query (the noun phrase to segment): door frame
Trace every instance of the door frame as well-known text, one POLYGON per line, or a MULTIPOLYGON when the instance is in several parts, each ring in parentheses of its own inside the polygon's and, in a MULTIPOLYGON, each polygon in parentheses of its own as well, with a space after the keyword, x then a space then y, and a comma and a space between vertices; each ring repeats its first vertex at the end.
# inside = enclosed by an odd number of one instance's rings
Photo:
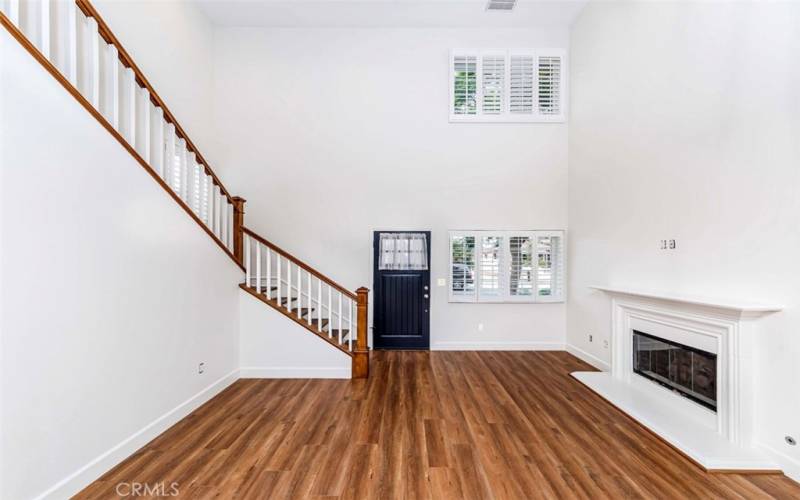
POLYGON ((373 309, 373 330, 372 334, 373 344, 373 349, 394 350, 430 350, 430 329, 431 289, 430 277, 431 273, 431 252, 432 246, 430 230, 373 230, 373 309), (408 347, 380 346, 380 336, 379 327, 381 319, 380 310, 378 306, 382 293, 378 278, 380 233, 414 233, 425 234, 426 238, 428 269, 424 271, 379 271, 385 273, 423 272, 423 286, 427 286, 428 297, 422 326, 424 341, 418 346, 408 347))

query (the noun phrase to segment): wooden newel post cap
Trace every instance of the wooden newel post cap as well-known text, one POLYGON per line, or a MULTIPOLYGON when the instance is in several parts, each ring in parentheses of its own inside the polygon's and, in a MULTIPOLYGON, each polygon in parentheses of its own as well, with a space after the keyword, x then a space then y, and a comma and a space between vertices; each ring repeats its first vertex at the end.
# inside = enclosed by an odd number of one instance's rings
POLYGON ((233 203, 238 209, 243 210, 244 205, 247 201, 243 198, 238 196, 235 196, 231 198, 233 203))

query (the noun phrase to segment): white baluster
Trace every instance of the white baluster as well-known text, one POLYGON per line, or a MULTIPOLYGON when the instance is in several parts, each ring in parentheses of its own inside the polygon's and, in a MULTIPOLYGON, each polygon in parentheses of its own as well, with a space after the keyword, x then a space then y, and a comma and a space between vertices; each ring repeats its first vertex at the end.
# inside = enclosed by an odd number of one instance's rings
POLYGON ((343 326, 342 317, 342 296, 343 298, 341 291, 338 294, 338 341, 340 345, 342 342, 342 330, 343 326))
POLYGON ((233 252, 234 239, 233 230, 234 222, 234 207, 231 202, 228 206, 228 246, 233 252))
POLYGON ((293 293, 292 288, 292 262, 287 259, 287 296, 286 294, 287 302, 287 306, 290 313, 292 309, 292 297, 293 293))
POLYGON ((208 185, 211 181, 211 177, 207 176, 202 166, 200 168, 200 218, 206 226, 208 223, 208 185))
MULTIPOLYGON (((90 82, 89 80, 88 97, 90 102, 94 108, 99 110, 100 100, 100 36, 98 30, 98 25, 96 19, 89 17, 86 21, 86 34, 88 38, 88 67, 90 82)), ((48 4, 46 0, 43 4, 48 4)))
MULTIPOLYGON (((245 264, 246 279, 245 283, 247 287, 251 287, 251 257, 250 240, 249 235, 245 234, 243 236, 243 242, 245 257, 244 256, 245 264)), ((257 258, 256 263, 256 276, 259 272, 259 261, 257 258)), ((260 246, 257 242, 256 249, 256 254, 258 257, 259 246, 260 246)))
POLYGON ((214 233, 221 241, 221 223, 220 214, 222 209, 220 199, 220 190, 219 186, 215 184, 213 196, 214 204, 213 222, 214 226, 214 233))
MULTIPOLYGON (((67 25, 66 29, 67 43, 67 77, 71 84, 77 88, 77 18, 77 4, 73 1, 67 1, 67 25)), ((18 4, 18 0, 12 0, 12 4, 18 4)))
POLYGON ((256 290, 259 295, 261 292, 261 243, 257 241, 256 246, 256 290))
POLYGON ((332 295, 333 291, 331 286, 328 284, 328 302, 327 306, 328 316, 328 323, 327 328, 329 337, 333 336, 332 335, 333 321, 332 299, 332 295))
POLYGON ((214 178, 209 175, 206 175, 206 192, 202 195, 205 199, 206 203, 206 225, 210 230, 214 224, 214 202, 213 198, 214 190, 214 178))
POLYGON ((8 10, 7 12, 9 19, 15 26, 20 27, 20 0, 9 0, 8 10))
POLYGON ((153 147, 153 157, 156 169, 157 172, 160 178, 164 179, 165 146, 164 139, 165 122, 163 115, 163 110, 160 106, 155 108, 156 119, 154 135, 155 133, 155 141, 153 147))
POLYGON ((312 316, 311 311, 313 303, 312 296, 312 276, 310 272, 308 272, 307 295, 307 302, 308 312, 307 321, 309 325, 312 325, 312 316))
POLYGON ((142 149, 143 157, 146 163, 151 166, 151 117, 152 113, 149 90, 142 88, 141 95, 143 101, 142 105, 143 119, 143 126, 142 149))
POLYGON ((301 318, 302 300, 302 286, 301 269, 299 265, 297 267, 297 290, 298 294, 297 313, 298 318, 301 318))
POLYGON ((119 91, 119 58, 117 48, 113 45, 107 45, 106 56, 106 69, 109 75, 107 84, 109 87, 109 108, 107 116, 115 130, 119 131, 120 98, 119 91))
POLYGON ((50 0, 42 0, 40 4, 41 23, 40 28, 41 42, 40 49, 43 55, 50 61, 51 45, 50 37, 51 29, 50 0))
POLYGON ((322 332, 322 318, 323 314, 322 295, 322 281, 319 279, 317 279, 317 304, 319 308, 317 318, 317 328, 319 332, 322 332))
POLYGON ((353 323, 353 309, 352 305, 353 301, 349 298, 347 299, 348 311, 348 326, 349 330, 348 337, 348 346, 349 350, 352 350, 352 344, 355 331, 353 323))
POLYGON ((222 219, 221 234, 221 238, 223 243, 226 248, 228 247, 227 234, 228 236, 228 219, 227 215, 228 207, 228 201, 226 196, 222 195, 220 196, 222 213, 220 215, 222 219))
POLYGON ((166 147, 164 165, 164 178, 168 185, 176 192, 176 188, 174 180, 175 175, 174 174, 176 151, 177 146, 176 141, 175 127, 173 123, 168 123, 166 129, 166 147))
POLYGON ((187 195, 186 201, 192 211, 196 213, 198 212, 197 207, 197 199, 195 195, 197 187, 197 166, 194 152, 189 152, 187 155, 187 171, 186 175, 187 181, 186 191, 187 195))
POLYGON ((136 131, 136 90, 138 87, 135 80, 135 74, 131 68, 125 68, 125 79, 127 84, 128 124, 128 135, 127 139, 131 147, 135 149, 136 131))
POLYGON ((266 251, 266 295, 268 299, 271 299, 272 294, 271 291, 271 282, 272 284, 271 277, 272 279, 271 272, 271 253, 269 247, 265 247, 266 251))
POLYGON ((189 201, 189 188, 188 184, 189 178, 189 151, 185 139, 181 137, 181 149, 180 172, 181 176, 180 181, 180 196, 188 205, 189 201))
POLYGON ((277 286, 276 301, 279 306, 281 302, 281 289, 282 285, 281 278, 281 255, 278 253, 276 253, 276 266, 277 286))

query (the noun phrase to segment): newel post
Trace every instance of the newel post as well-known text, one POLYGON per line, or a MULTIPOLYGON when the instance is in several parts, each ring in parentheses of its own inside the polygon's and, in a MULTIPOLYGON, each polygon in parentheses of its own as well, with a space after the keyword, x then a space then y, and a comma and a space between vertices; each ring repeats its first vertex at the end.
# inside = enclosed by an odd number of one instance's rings
POLYGON ((242 229, 244 226, 244 205, 246 200, 238 196, 232 197, 233 207, 233 227, 234 249, 234 255, 236 259, 240 264, 244 264, 243 259, 243 234, 242 229))
POLYGON ((356 290, 357 298, 357 326, 356 347, 353 352, 352 373, 352 378, 367 378, 369 373, 369 358, 368 335, 368 297, 369 289, 362 287, 356 290))

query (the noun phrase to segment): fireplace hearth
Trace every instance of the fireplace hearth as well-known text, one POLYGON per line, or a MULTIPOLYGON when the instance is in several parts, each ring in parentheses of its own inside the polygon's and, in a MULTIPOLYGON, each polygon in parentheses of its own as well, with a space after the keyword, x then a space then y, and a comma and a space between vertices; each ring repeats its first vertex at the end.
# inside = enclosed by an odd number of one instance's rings
POLYGON ((715 412, 717 408, 717 385, 716 354, 708 352, 633 329, 632 341, 633 345, 633 371, 638 374, 663 386, 715 412))

